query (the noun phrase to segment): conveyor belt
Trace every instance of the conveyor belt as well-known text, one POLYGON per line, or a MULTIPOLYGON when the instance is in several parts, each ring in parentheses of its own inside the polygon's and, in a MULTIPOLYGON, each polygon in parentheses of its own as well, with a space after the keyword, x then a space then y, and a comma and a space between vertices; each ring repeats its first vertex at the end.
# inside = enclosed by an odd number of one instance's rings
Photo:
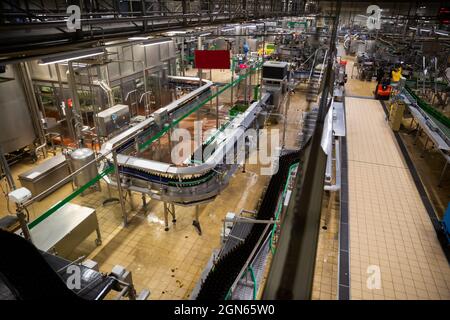
POLYGON ((219 252, 219 257, 225 256, 227 254, 231 251, 242 242, 240 239, 245 239, 251 231, 252 227, 252 224, 250 223, 235 222, 231 231, 230 232, 231 237, 229 237, 221 249, 220 254, 219 252))
MULTIPOLYGON (((265 224, 254 224, 249 234, 244 241, 236 246, 220 258, 206 278, 197 297, 198 300, 219 300, 225 298, 229 289, 235 280, 262 234, 265 228, 265 224)), ((273 218, 282 188, 288 176, 289 167, 294 163, 299 161, 300 155, 300 150, 291 152, 282 155, 279 160, 279 167, 278 171, 271 179, 257 214, 257 219, 267 220, 273 218)))
POLYGON ((405 88, 406 92, 403 92, 410 102, 414 103, 423 110, 426 114, 433 122, 446 137, 450 139, 450 119, 444 115, 417 96, 415 92, 407 86, 405 88))

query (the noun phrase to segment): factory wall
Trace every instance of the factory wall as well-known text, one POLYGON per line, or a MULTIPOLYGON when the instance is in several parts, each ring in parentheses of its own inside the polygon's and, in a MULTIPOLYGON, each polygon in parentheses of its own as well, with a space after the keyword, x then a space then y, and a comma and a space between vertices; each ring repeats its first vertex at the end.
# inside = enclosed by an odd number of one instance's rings
POLYGON ((31 117, 27 105, 26 95, 21 84, 18 76, 12 65, 9 65, 6 69, 6 73, 2 74, 3 77, 13 79, 0 82, 0 144, 3 148, 3 152, 8 153, 32 144, 36 137, 31 117))

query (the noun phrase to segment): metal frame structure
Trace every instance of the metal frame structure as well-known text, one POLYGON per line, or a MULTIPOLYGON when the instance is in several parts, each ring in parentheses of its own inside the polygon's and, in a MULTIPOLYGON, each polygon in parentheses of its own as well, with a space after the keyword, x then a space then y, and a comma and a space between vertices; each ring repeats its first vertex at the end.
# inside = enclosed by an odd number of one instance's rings
POLYGON ((144 33, 219 23, 234 22, 245 20, 299 15, 303 11, 306 1, 302 0, 283 1, 265 0, 201 0, 191 1, 183 0, 179 1, 169 0, 130 0, 121 2, 113 0, 73 1, 45 0, 29 0, 21 1, 3 0, 0 4, 0 39, 3 43, 0 54, 15 54, 23 50, 27 51, 34 48, 41 49, 66 44, 78 44, 82 42, 103 40, 144 33), (67 20, 70 16, 66 11, 70 4, 79 5, 81 12, 80 22, 82 28, 71 33, 67 26, 67 20))

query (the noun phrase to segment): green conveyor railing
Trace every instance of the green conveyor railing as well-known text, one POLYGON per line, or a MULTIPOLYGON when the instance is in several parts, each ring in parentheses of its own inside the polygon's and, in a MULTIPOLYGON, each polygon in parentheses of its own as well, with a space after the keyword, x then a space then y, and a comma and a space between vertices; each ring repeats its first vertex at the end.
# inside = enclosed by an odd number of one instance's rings
MULTIPOLYGON (((250 69, 245 75, 240 75, 237 79, 221 88, 215 93, 201 102, 188 113, 175 120, 169 125, 167 125, 160 131, 143 143, 138 146, 140 151, 141 151, 168 132, 171 128, 175 126, 184 119, 205 105, 228 89, 235 86, 248 77, 253 72, 261 68, 262 62, 250 69)), ((92 186, 105 176, 115 171, 113 166, 109 166, 86 184, 74 191, 65 198, 54 205, 34 220, 28 224, 29 229, 33 228, 58 210, 63 206, 72 200, 92 186)), ((185 182, 177 182, 176 185, 189 186, 199 181, 187 181, 185 182)), ((207 175, 200 179, 200 183, 210 179, 213 175, 207 175)))
MULTIPOLYGON (((295 168, 298 167, 298 163, 295 163, 290 166, 288 173, 288 177, 283 190, 281 198, 278 204, 277 210, 275 214, 275 221, 278 220, 282 209, 287 190, 289 184, 289 180, 295 168)), ((278 224, 274 223, 271 232, 269 243, 269 247, 273 255, 275 252, 275 248, 273 245, 273 239, 276 231, 277 225, 278 224)))
POLYGON ((234 87, 249 76, 253 72, 259 69, 262 65, 262 62, 254 67, 249 69, 249 71, 244 75, 240 75, 237 79, 230 83, 229 83, 221 88, 214 94, 205 99, 201 102, 189 112, 181 116, 177 119, 173 120, 171 124, 167 125, 159 132, 154 136, 145 142, 139 145, 139 150, 141 151, 149 145, 161 137, 180 122, 217 97, 228 89, 234 87))
POLYGON ((406 85, 405 88, 408 93, 416 100, 418 106, 425 112, 434 120, 437 122, 435 124, 439 126, 444 132, 445 136, 450 136, 450 118, 449 118, 437 110, 429 104, 426 102, 415 93, 413 89, 406 85))
POLYGON ((66 204, 95 184, 101 179, 105 176, 115 171, 113 166, 110 166, 104 170, 99 174, 87 183, 78 189, 74 191, 68 196, 53 206, 37 218, 28 224, 28 228, 31 229, 47 218, 66 204))

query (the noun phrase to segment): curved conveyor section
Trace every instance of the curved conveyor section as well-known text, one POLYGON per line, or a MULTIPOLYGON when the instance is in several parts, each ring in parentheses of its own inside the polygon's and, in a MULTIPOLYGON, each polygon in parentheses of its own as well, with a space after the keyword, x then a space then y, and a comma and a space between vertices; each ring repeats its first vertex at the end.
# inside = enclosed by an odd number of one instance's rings
MULTIPOLYGON (((226 187, 231 176, 239 165, 226 163, 225 159, 242 159, 240 152, 245 152, 243 148, 236 148, 246 139, 246 131, 250 128, 262 128, 264 122, 270 94, 266 94, 258 101, 251 104, 246 111, 236 116, 229 124, 223 132, 219 132, 208 146, 211 151, 209 157, 203 162, 182 166, 136 157, 130 154, 138 146, 145 145, 146 141, 157 135, 167 124, 190 112, 211 93, 210 89, 212 82, 203 79, 204 85, 165 107, 154 112, 151 117, 111 139, 103 145, 101 152, 105 153, 119 145, 117 159, 119 171, 124 179, 125 187, 130 190, 150 195, 153 199, 185 205, 192 205, 210 201, 226 187)), ((198 82, 198 78, 176 77, 178 81, 185 79, 198 82)), ((112 163, 111 154, 108 159, 112 163)))

